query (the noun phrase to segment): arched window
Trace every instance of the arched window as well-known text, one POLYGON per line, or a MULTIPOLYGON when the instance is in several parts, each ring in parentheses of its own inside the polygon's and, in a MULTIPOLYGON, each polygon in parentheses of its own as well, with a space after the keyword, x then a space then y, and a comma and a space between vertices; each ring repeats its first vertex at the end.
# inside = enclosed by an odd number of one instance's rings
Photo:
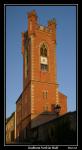
POLYGON ((42 71, 48 71, 48 65, 47 52, 47 48, 45 44, 43 43, 40 48, 40 61, 41 59, 40 64, 41 67, 40 67, 42 71))
POLYGON ((44 43, 43 43, 40 49, 40 55, 44 57, 47 57, 47 49, 44 43))

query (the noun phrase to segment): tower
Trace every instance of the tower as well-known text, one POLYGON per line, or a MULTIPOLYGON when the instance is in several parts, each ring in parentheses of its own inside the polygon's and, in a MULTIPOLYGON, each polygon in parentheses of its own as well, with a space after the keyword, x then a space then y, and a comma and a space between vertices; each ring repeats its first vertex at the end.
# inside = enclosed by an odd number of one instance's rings
MULTIPOLYGON (((38 25, 37 20, 37 16, 35 11, 33 11, 28 14, 28 32, 22 33, 22 42, 23 40, 22 48, 23 60, 24 64, 23 69, 23 87, 25 88, 28 84, 29 82, 30 86, 30 98, 31 108, 31 112, 33 115, 37 115, 42 112, 47 111, 53 111, 52 108, 53 105, 57 103, 56 102, 58 103, 58 95, 56 75, 56 22, 57 21, 53 20, 48 21, 48 27, 46 27, 38 25)), ((28 101, 28 98, 27 99, 28 101)))
POLYGON ((18 115, 17 120, 17 126, 19 123, 19 127, 16 129, 18 130, 17 135, 18 133, 18 136, 20 131, 26 128, 26 126, 31 126, 32 120, 36 119, 41 114, 45 114, 45 112, 48 112, 48 118, 53 116, 49 115, 51 113, 55 115, 55 107, 56 105, 61 106, 60 114, 66 113, 67 109, 66 99, 67 97, 58 91, 57 75, 56 68, 56 20, 54 19, 48 21, 48 26, 46 27, 39 25, 37 19, 37 15, 35 11, 34 10, 28 13, 28 31, 22 33, 22 46, 23 66, 23 91, 16 103, 16 110, 18 115))

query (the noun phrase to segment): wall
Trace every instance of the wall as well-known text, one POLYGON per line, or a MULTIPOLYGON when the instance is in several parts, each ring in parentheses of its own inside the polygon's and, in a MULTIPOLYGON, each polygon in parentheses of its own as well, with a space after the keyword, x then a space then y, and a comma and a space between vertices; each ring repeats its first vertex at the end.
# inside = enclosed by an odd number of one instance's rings
POLYGON ((59 94, 59 101, 61 108, 60 114, 62 115, 63 114, 67 112, 67 96, 60 92, 58 92, 59 94))
POLYGON ((9 144, 14 142, 15 140, 15 113, 13 113, 10 117, 6 123, 6 144, 9 144))
MULTIPOLYGON (((48 122, 38 126, 32 129, 31 136, 32 134, 32 139, 34 139, 34 141, 32 141, 33 144, 51 144, 66 145, 77 144, 77 128, 76 130, 77 125, 76 118, 77 120, 76 116, 77 118, 76 112, 70 112, 68 113, 63 115, 59 117, 48 122)), ((31 139, 29 140, 31 141, 31 139)))

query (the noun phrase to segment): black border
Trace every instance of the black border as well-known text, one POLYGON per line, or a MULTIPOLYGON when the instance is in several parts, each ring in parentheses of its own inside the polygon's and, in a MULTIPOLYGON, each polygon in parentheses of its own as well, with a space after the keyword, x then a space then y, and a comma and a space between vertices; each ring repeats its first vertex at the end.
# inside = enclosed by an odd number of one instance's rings
MULTIPOLYGON (((75 4, 79 3, 80 0, 27 0, 29 1, 25 0, 19 0, 21 1, 17 0, 19 1, 15 0, 6 0, 8 1, 4 0, 5 5, 6 4, 15 4, 13 3, 18 4, 25 4, 23 3, 30 4, 44 4, 42 5, 49 4, 75 4)), ((2 0, 2 1, 3 1, 3 0, 2 0)))
POLYGON ((3 25, 4 21, 4 6, 2 5, 0 5, 0 23, 1 21, 0 26, 0 54, 1 52, 0 57, 0 66, 1 64, 0 69, 0 80, 1 78, 0 85, 0 89, 1 87, 0 92, 0 121, 1 119, 0 128, 1 135, 0 138, 0 148, 2 144, 3 146, 4 142, 4 135, 3 137, 4 133, 4 35, 3 37, 4 33, 3 30, 4 32, 4 23, 3 25))
MULTIPOLYGON (((79 5, 77 3, 74 3, 74 1, 73 1, 73 4, 65 4, 64 5, 62 4, 62 6, 73 6, 73 5, 76 6, 76 49, 78 47, 78 42, 77 41, 78 41, 78 23, 77 22, 78 21, 78 18, 77 17, 78 17, 78 10, 77 10, 78 9, 77 6, 79 5), (74 5, 74 4, 76 4, 76 5, 74 5)), ((48 5, 45 4, 32 4, 30 5, 30 4, 26 4, 26 5, 25 4, 21 4, 21 6, 24 6, 25 5, 26 6, 27 5, 27 6, 34 6, 35 5, 35 6, 44 6, 45 5, 45 6, 48 6, 48 5)), ((5 29, 6 29, 6 6, 13 6, 12 4, 6 4, 4 5, 4 9, 5 9, 5 18, 4 19, 5 19, 5 29)), ((77 85, 77 72, 76 72, 76 97, 78 97, 78 93, 77 93, 78 88, 77 88, 79 86, 77 85)), ((77 70, 78 66, 77 66, 78 64, 77 64, 78 58, 77 58, 78 53, 77 50, 76 50, 76 70, 77 70)), ((4 146, 8 147, 7 146, 22 146, 22 145, 15 145, 16 144, 12 145, 10 144, 10 145, 5 144, 4 146)), ((6 69, 4 74, 5 74, 5 90, 6 90, 6 69)), ((5 39, 4 39, 5 41, 4 41, 6 43, 6 33, 5 30, 4 31, 5 32, 5 39)), ((5 58, 4 59, 5 59, 5 67, 6 67, 6 55, 4 56, 5 58)), ((77 110, 78 102, 76 102, 76 110, 79 111, 77 110)), ((14 6, 20 6, 20 4, 14 4, 14 6)), ((49 6, 55 6, 55 4, 52 5, 51 2, 49 6)), ((62 148, 64 147, 65 149, 67 146, 62 145, 62 148)), ((6 94, 5 94, 5 104, 6 104, 6 94)), ((28 147, 28 145, 23 145, 23 147, 28 147)), ((56 6, 59 6, 61 3, 60 4, 57 3, 57 5, 56 6)), ((5 53, 6 53, 6 48, 5 48, 5 53)), ((5 105, 5 110, 6 110, 6 105, 5 105)), ((5 116, 6 116, 6 111, 5 111, 5 116)), ((61 145, 58 146, 58 147, 61 147, 61 145)), ((4 121, 5 121, 5 118, 4 118, 4 121)), ((77 146, 75 145, 77 147, 78 145, 77 146)), ((58 2, 58 0, 57 1, 58 2)), ((78 116, 78 114, 77 115, 78 116)), ((78 119, 77 120, 78 121, 78 119)), ((70 0, 69 1, 70 1, 70 0)), ((49 4, 49 3, 48 3, 49 4)), ((4 123, 5 124, 5 123, 4 123)), ((6 131, 6 130, 5 130, 6 131)), ((5 143, 6 143, 6 142, 5 143)))

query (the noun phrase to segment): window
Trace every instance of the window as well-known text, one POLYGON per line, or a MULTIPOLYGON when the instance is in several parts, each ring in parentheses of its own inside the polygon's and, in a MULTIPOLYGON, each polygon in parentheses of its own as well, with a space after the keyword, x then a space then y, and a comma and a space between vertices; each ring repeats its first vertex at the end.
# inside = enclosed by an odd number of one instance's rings
POLYGON ((47 48, 44 43, 43 43, 40 49, 40 69, 43 71, 48 71, 48 66, 47 53, 47 48))
POLYGON ((48 95, 48 91, 43 91, 43 98, 46 99, 47 99, 48 95))
POLYGON ((40 49, 40 56, 47 57, 47 49, 44 43, 43 44, 40 49))
POLYGON ((46 71, 48 70, 48 65, 42 64, 41 65, 41 70, 46 71))
POLYGON ((48 92, 46 90, 46 100, 47 98, 48 92))

